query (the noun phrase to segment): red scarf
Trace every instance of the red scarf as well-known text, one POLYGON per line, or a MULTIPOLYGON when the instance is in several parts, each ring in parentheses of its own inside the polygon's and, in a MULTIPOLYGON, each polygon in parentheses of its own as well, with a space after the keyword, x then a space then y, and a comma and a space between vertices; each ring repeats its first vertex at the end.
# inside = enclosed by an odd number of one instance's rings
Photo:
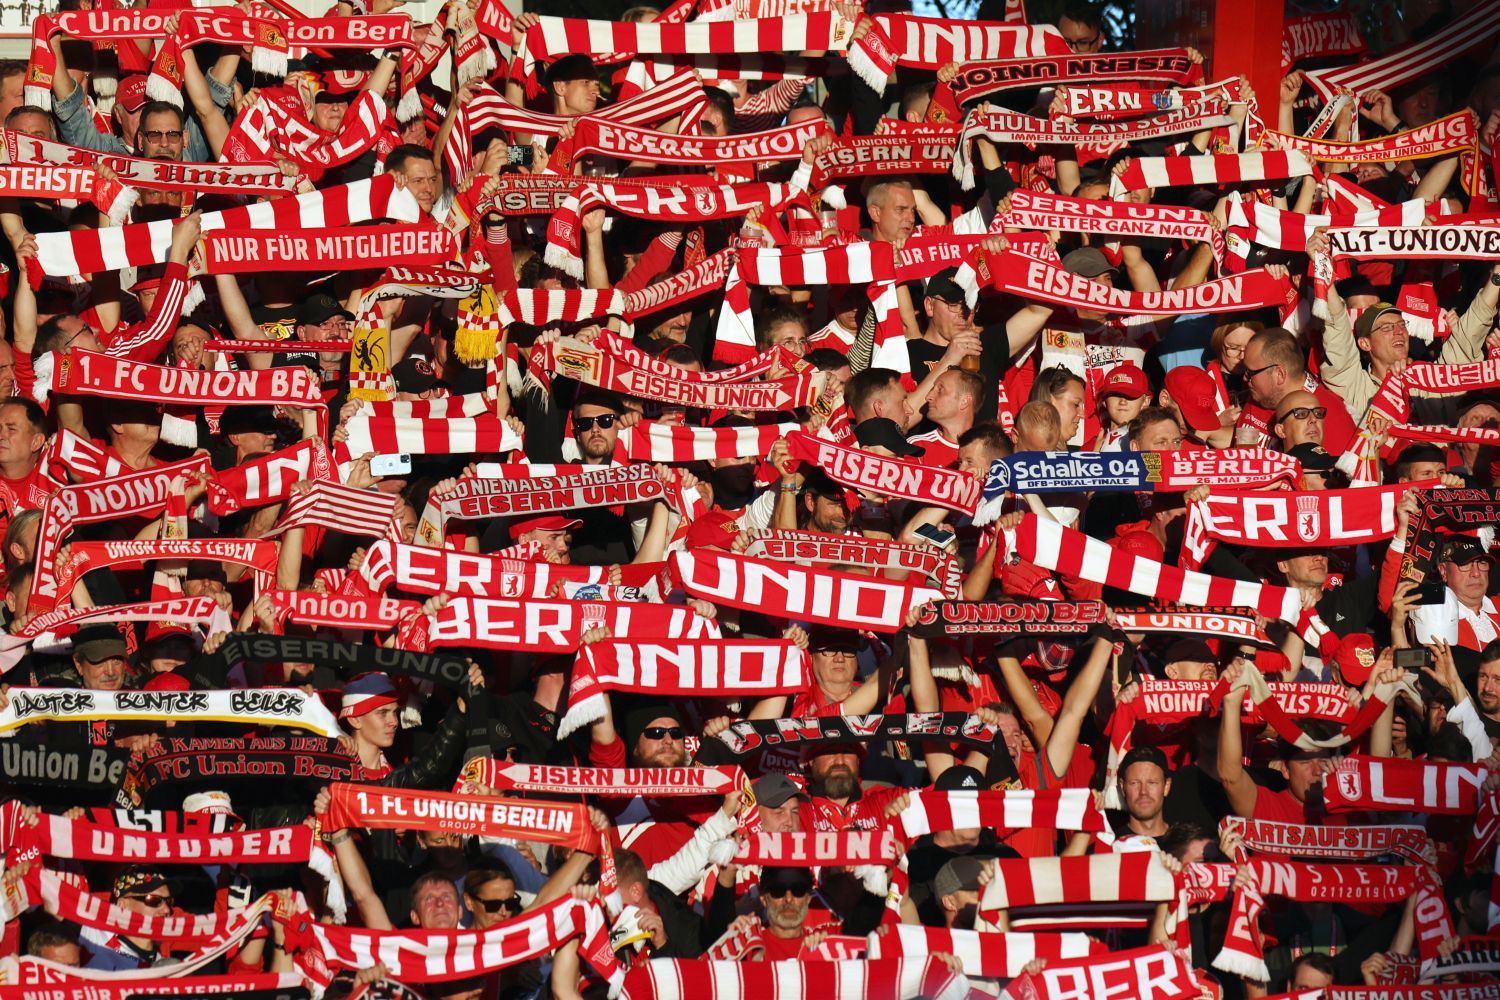
POLYGON ((300 624, 330 628, 382 630, 391 628, 420 609, 420 602, 386 597, 324 594, 307 591, 270 590, 269 594, 278 622, 289 620, 300 624))
POLYGON ((1078 198, 1018 189, 1009 195, 1009 210, 1003 217, 1003 225, 1020 228, 1085 233, 1115 238, 1125 236, 1149 236, 1170 239, 1185 239, 1209 243, 1214 249, 1216 258, 1222 259, 1224 248, 1223 234, 1210 223, 1206 212, 1184 207, 1078 198))
POLYGON ((580 803, 467 796, 442 792, 345 783, 331 784, 328 811, 318 818, 321 825, 327 832, 350 828, 377 829, 404 829, 451 832, 467 836, 481 836, 528 840, 598 852, 600 833, 593 827, 586 807, 580 803))
POLYGON ((1026 973, 1009 983, 1000 995, 1002 1000, 1072 1000, 1076 998, 1108 996, 1117 1000, 1186 1000, 1200 996, 1200 985, 1189 954, 1184 951, 1168 951, 1154 945, 1128 951, 1047 964, 1040 972, 1026 973))
POLYGON ((896 498, 912 500, 921 504, 942 506, 962 514, 973 515, 984 485, 970 473, 919 464, 908 460, 889 458, 855 448, 846 447, 801 431, 795 431, 786 436, 792 457, 817 466, 833 480, 850 488, 896 498))
POLYGON ((1014 89, 1080 82, 1136 81, 1144 80, 1185 85, 1203 81, 1202 64, 1193 62, 1186 49, 1171 48, 1117 53, 1073 54, 964 63, 948 84, 938 84, 940 92, 945 85, 951 93, 933 99, 949 100, 954 108, 973 100, 1014 89))
POLYGON ((216 473, 208 488, 208 506, 216 515, 227 515, 247 506, 254 507, 286 499, 295 483, 308 480, 329 481, 335 478, 331 459, 325 447, 309 440, 216 473))
POLYGON ((94 396, 188 406, 241 405, 279 405, 307 409, 324 407, 321 391, 310 372, 301 367, 279 368, 257 371, 219 371, 190 369, 142 363, 77 349, 58 359, 54 387, 56 393, 94 396))
POLYGON ((573 148, 576 156, 598 154, 619 159, 668 164, 730 165, 799 159, 807 142, 829 129, 821 118, 808 123, 783 126, 768 131, 720 137, 680 136, 626 124, 584 119, 575 127, 573 148))
POLYGON ((502 791, 538 792, 559 795, 590 795, 606 797, 648 797, 723 795, 749 787, 749 778, 738 766, 666 768, 605 768, 518 764, 486 758, 474 758, 466 764, 457 784, 471 782, 482 787, 502 791))
POLYGON ((741 843, 733 861, 740 865, 807 867, 876 865, 885 866, 893 864, 900 856, 899 843, 892 828, 885 826, 879 832, 871 831, 814 832, 800 831, 781 833, 753 832, 741 843))
POLYGON ((819 191, 832 178, 879 176, 890 174, 943 174, 950 171, 959 136, 955 128, 924 127, 917 130, 840 138, 815 160, 810 189, 819 191))
POLYGON ((1320 826, 1226 817, 1220 826, 1237 830, 1245 848, 1256 853, 1286 856, 1368 860, 1383 855, 1398 854, 1414 862, 1423 862, 1429 848, 1427 830, 1420 826, 1320 826))
POLYGON ((896 818, 908 842, 930 832, 979 828, 1102 831, 1106 828, 1104 816, 1094 803, 1092 790, 1084 788, 1053 789, 1047 790, 949 791, 927 788, 910 795, 910 803, 896 818))
POLYGON ((1039 259, 1011 251, 996 255, 981 253, 977 269, 981 280, 996 289, 1026 299, 1072 308, 1122 315, 1135 315, 1236 312, 1263 307, 1282 308, 1294 299, 1295 293, 1286 277, 1276 278, 1261 268, 1187 287, 1142 293, 1109 287, 1039 259))
POLYGON ((891 633, 900 628, 910 607, 942 596, 937 591, 909 583, 897 583, 857 574, 792 566, 707 550, 673 552, 667 568, 672 585, 713 602, 778 617, 846 628, 861 628, 891 633))
POLYGON ((1051 965, 1106 953, 1107 946, 1080 933, 1009 933, 937 928, 908 924, 898 924, 869 935, 868 958, 917 958, 936 953, 950 954, 959 957, 964 974, 984 978, 1013 978, 1023 974, 1026 965, 1035 960, 1042 960, 1051 965))
POLYGON ((1356 756, 1344 757, 1324 783, 1324 800, 1330 812, 1374 810, 1378 811, 1419 812, 1444 815, 1471 815, 1477 812, 1479 789, 1487 773, 1483 764, 1439 763, 1356 756))
POLYGON ((760 698, 781 694, 798 694, 808 689, 811 675, 808 655, 789 641, 698 640, 690 642, 655 642, 613 639, 584 646, 573 668, 565 707, 558 725, 557 737, 562 740, 577 730, 605 717, 608 691, 639 692, 657 695, 686 695, 708 691, 724 697, 753 696, 760 698))
POLYGON ((472 520, 631 504, 661 499, 665 494, 664 486, 652 465, 638 465, 586 466, 571 474, 512 479, 461 478, 448 492, 430 495, 417 530, 416 540, 419 545, 441 547, 450 520, 472 520))
POLYGON ((1266 152, 1224 153, 1201 156, 1168 156, 1131 158, 1121 172, 1111 175, 1109 196, 1116 198, 1129 191, 1179 186, 1205 186, 1279 180, 1312 175, 1312 163, 1305 154, 1295 151, 1270 151, 1266 152))
MULTIPOLYGON (((799 427, 796 423, 763 424, 750 427, 703 427, 664 424, 656 421, 646 421, 625 429, 619 433, 616 457, 621 461, 673 464, 752 456, 766 456, 773 444, 799 427)), ((685 378, 695 373, 683 372, 685 378)))
POLYGON ((1191 570, 1200 567, 1218 541, 1260 547, 1303 545, 1326 547, 1362 544, 1392 537, 1396 530, 1395 507, 1407 488, 1429 489, 1440 485, 1435 481, 1379 487, 1362 487, 1342 490, 1213 494, 1189 506, 1180 565, 1191 570))
MULTIPOLYGON (((582 634, 591 628, 608 627, 615 638, 676 640, 720 638, 718 626, 687 608, 641 603, 528 599, 518 601, 464 598, 454 600, 427 620, 419 620, 419 628, 426 628, 425 644, 406 646, 412 648, 473 645, 484 648, 545 653, 575 653, 580 647, 582 634)), ((403 631, 402 645, 419 641, 403 631)))
POLYGON ((291 234, 279 234, 249 229, 221 230, 205 234, 202 245, 201 274, 235 274, 274 271, 330 271, 394 265, 438 266, 457 257, 458 243, 448 229, 418 225, 377 225, 371 226, 305 229, 291 234))

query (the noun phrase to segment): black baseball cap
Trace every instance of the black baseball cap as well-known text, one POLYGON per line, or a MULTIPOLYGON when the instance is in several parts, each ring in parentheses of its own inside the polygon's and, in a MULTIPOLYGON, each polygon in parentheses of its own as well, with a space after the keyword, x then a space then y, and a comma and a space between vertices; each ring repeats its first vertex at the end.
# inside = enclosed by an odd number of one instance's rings
POLYGON ((297 325, 318 325, 335 316, 342 316, 352 322, 354 316, 340 305, 336 299, 325 293, 317 293, 304 300, 297 309, 296 318, 297 325))
POLYGON ((1131 748, 1122 758, 1117 774, 1122 777, 1133 764, 1140 762, 1145 762, 1153 764, 1160 768, 1165 775, 1170 775, 1171 771, 1165 753, 1157 746, 1137 746, 1131 748))
POLYGON ((1495 558, 1487 553, 1475 538, 1467 536, 1458 536, 1446 542, 1442 550, 1442 561, 1452 563, 1456 565, 1464 565, 1481 560, 1493 563, 1495 558))
POLYGON ((976 769, 967 765, 953 765, 943 772, 934 783, 935 789, 945 791, 965 791, 970 790, 977 791, 984 788, 984 779, 982 774, 976 769))
POLYGON ((967 301, 966 294, 963 288, 956 283, 957 268, 947 268, 935 274, 929 279, 925 292, 926 296, 939 299, 954 305, 965 305, 967 301))
POLYGON ((860 421, 855 428, 855 436, 858 443, 865 447, 883 447, 900 457, 914 457, 924 455, 924 449, 908 442, 896 423, 892 419, 878 417, 860 421))
POLYGON ((1333 470, 1336 466, 1337 459, 1329 453, 1320 445, 1310 442, 1305 442, 1289 450, 1286 454, 1298 460, 1304 472, 1325 472, 1333 470))
POLYGON ((1107 273, 1117 272, 1117 268, 1111 264, 1102 251, 1093 247, 1082 247, 1071 251, 1062 258, 1062 268, 1079 276, 1091 278, 1107 273))
POLYGON ((391 367, 391 374, 398 391, 418 394, 427 391, 440 383, 430 360, 419 356, 410 356, 400 361, 391 367))

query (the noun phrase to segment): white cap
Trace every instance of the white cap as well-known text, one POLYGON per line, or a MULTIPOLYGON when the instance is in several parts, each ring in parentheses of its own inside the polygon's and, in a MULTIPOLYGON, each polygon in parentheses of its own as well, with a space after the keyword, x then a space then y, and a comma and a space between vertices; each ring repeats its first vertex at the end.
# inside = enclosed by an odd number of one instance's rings
POLYGON ((190 795, 183 800, 183 812, 196 813, 204 812, 214 814, 223 814, 234 815, 231 799, 228 793, 221 791, 207 791, 190 795))

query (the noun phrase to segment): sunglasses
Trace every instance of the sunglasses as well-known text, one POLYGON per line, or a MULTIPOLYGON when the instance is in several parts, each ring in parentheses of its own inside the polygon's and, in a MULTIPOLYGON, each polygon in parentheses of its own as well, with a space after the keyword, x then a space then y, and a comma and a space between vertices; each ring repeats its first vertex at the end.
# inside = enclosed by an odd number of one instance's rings
POLYGON ((170 908, 173 901, 171 896, 157 893, 142 895, 128 895, 120 898, 138 901, 150 908, 166 907, 170 908))
POLYGON ((574 417, 574 429, 579 432, 585 432, 597 427, 601 429, 608 429, 613 427, 619 416, 611 413, 592 417, 574 417))
POLYGON ((1273 363, 1259 368, 1247 370, 1244 377, 1247 381, 1273 368, 1281 367, 1279 364, 1273 363))
POLYGON ((1288 418, 1303 420, 1313 417, 1321 420, 1326 418, 1328 411, 1327 407, 1294 407, 1277 419, 1283 421, 1288 418))
POLYGON ((470 896, 470 900, 482 908, 485 912, 493 914, 505 910, 519 910, 520 902, 518 896, 512 896, 501 899, 487 899, 470 896))
POLYGON ((770 899, 780 899, 789 895, 799 898, 805 897, 811 894, 812 888, 811 884, 807 882, 800 882, 788 885, 769 885, 762 883, 761 894, 770 899))
POLYGON ((857 656, 857 650, 849 646, 819 646, 810 648, 811 652, 829 655, 830 656, 842 656, 853 657, 857 656))
POLYGON ((641 734, 648 739, 659 741, 669 737, 674 740, 680 741, 684 739, 685 731, 681 726, 668 727, 654 726, 643 729, 641 734))
POLYGON ((146 141, 157 143, 168 141, 176 141, 181 140, 184 134, 183 130, 149 130, 139 133, 146 141))

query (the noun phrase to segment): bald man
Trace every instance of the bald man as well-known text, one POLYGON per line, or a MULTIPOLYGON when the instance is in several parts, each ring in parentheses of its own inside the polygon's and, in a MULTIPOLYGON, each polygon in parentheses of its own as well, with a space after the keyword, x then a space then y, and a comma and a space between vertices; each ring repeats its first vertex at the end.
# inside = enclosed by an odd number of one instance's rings
POLYGON ((1274 433, 1282 440, 1284 452, 1293 448, 1304 443, 1323 445, 1327 409, 1314 393, 1304 390, 1295 390, 1288 393, 1278 402, 1273 428, 1274 433))

